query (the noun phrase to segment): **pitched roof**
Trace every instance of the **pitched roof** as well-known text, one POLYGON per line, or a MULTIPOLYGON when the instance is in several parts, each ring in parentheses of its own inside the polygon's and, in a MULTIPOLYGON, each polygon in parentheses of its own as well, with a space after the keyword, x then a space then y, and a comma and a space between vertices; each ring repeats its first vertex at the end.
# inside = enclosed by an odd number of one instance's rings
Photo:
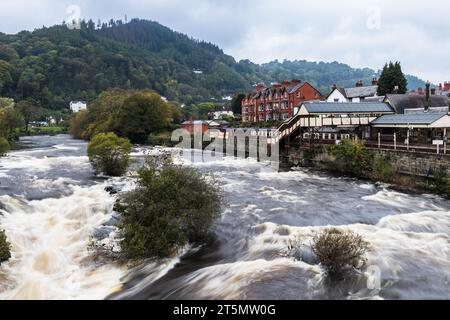
POLYGON ((303 105, 309 113, 392 113, 393 111, 388 104, 384 103, 337 103, 317 102, 312 103, 304 103, 303 105))
POLYGON ((345 88, 344 89, 346 98, 359 98, 372 97, 376 95, 377 94, 378 86, 367 86, 363 87, 345 88))
MULTIPOLYGON (((426 96, 405 94, 388 94, 385 101, 389 103, 394 109, 398 114, 403 114, 405 109, 416 109, 429 107, 427 105, 426 96)), ((445 96, 432 95, 430 97, 431 107, 449 107, 449 98, 445 96)))
POLYGON ((372 125, 408 125, 412 124, 419 125, 430 125, 443 117, 447 115, 447 113, 415 113, 413 114, 407 114, 385 115, 380 117, 372 122, 372 125))

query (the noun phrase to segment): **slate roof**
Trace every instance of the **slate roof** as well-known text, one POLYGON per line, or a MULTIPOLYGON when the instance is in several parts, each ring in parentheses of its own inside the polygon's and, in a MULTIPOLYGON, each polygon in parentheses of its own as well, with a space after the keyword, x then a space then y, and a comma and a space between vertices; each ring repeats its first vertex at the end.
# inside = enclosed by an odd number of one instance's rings
MULTIPOLYGON (((404 109, 417 109, 422 108, 422 109, 427 107, 426 96, 405 94, 388 94, 385 101, 389 103, 394 109, 398 114, 404 114, 404 109)), ((449 98, 445 96, 431 95, 430 97, 431 107, 449 107, 449 98)))
POLYGON ((385 115, 380 117, 372 122, 372 125, 407 125, 411 124, 422 125, 430 125, 443 117, 447 115, 447 113, 418 113, 416 114, 407 114, 385 115))
POLYGON ((345 88, 344 89, 346 98, 359 98, 372 97, 376 95, 377 94, 378 86, 367 86, 363 87, 345 88))
POLYGON ((392 113, 393 111, 389 105, 385 103, 332 103, 320 102, 318 103, 304 103, 303 105, 309 113, 392 113))

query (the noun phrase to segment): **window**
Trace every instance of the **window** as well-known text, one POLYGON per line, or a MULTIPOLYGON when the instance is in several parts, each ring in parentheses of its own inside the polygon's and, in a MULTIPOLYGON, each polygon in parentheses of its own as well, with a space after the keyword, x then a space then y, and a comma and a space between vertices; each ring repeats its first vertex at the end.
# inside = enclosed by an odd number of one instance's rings
POLYGON ((339 99, 337 97, 335 100, 334 98, 334 102, 339 102, 339 99))
POLYGON ((297 91, 296 95, 298 99, 300 96, 300 91, 297 91))

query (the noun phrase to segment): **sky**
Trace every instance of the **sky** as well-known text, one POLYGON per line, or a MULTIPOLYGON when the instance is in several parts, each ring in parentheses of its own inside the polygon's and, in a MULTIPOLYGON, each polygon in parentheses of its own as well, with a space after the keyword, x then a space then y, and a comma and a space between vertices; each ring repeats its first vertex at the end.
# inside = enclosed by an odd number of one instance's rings
POLYGON ((156 21, 170 28, 198 39, 214 43, 237 60, 248 59, 256 63, 287 59, 304 59, 312 61, 338 61, 356 67, 368 67, 379 70, 387 60, 401 61, 405 72, 436 83, 450 81, 450 1, 446 0, 350 0, 329 1, 321 0, 309 1, 297 0, 108 0, 0 0, 0 32, 9 34, 68 21, 75 16, 94 20, 123 19, 127 15, 129 20, 136 17, 156 21))

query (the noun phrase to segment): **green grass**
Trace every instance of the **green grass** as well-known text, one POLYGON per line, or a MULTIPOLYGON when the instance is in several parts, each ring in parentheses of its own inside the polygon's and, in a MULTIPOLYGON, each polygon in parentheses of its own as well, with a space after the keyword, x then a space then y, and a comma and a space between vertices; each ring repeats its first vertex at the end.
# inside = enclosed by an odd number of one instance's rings
POLYGON ((32 135, 35 134, 44 134, 55 135, 59 134, 66 133, 66 129, 63 127, 40 127, 36 128, 30 128, 28 131, 28 133, 32 135))

